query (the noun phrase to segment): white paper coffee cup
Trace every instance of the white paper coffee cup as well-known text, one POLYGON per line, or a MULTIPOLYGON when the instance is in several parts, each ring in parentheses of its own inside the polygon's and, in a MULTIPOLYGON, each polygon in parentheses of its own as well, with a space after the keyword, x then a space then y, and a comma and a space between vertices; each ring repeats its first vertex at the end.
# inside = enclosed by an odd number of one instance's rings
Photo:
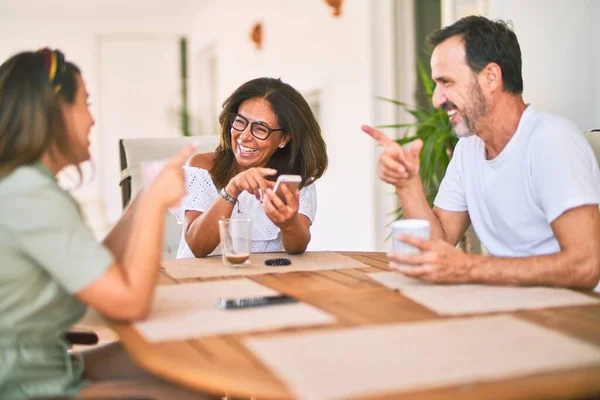
POLYGON ((430 235, 430 222, 422 219, 402 219, 404 220, 399 220, 392 223, 392 250, 395 252, 405 254, 417 254, 421 252, 419 249, 411 245, 405 243, 397 239, 397 235, 410 235, 425 239, 429 239, 430 235))

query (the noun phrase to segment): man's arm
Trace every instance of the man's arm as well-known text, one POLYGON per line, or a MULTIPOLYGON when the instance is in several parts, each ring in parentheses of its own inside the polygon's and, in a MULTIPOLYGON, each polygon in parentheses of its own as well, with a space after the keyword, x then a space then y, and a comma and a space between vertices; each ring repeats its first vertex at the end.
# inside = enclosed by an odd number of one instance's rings
POLYGON ((440 240, 427 241, 412 237, 405 237, 403 240, 422 249, 423 253, 416 255, 406 255, 394 254, 390 255, 390 266, 408 276, 427 281, 442 283, 481 283, 503 285, 544 286, 567 287, 579 289, 593 289, 600 281, 600 213, 597 205, 585 205, 566 211, 550 225, 560 245, 560 251, 554 254, 516 258, 469 255, 440 240))
POLYGON ((467 211, 461 212, 448 211, 434 206, 432 212, 437 218, 442 231, 442 239, 451 245, 456 246, 463 236, 471 224, 469 215, 467 211))
POLYGON ((589 205, 575 208, 565 212, 551 224, 552 230, 560 245, 561 249, 557 254, 521 258, 477 257, 473 274, 474 280, 490 283, 498 283, 558 286, 586 289, 592 289, 598 284, 600 277, 600 213, 597 205, 589 205))
POLYGON ((405 218, 425 219, 429 221, 431 225, 430 239, 441 239, 453 245, 457 244, 464 234, 470 224, 470 220, 467 211, 454 212, 441 209, 436 207, 432 210, 429 205, 421 181, 419 171, 419 154, 423 145, 422 140, 415 140, 408 151, 376 129, 369 126, 362 126, 363 131, 377 141, 384 149, 379 159, 378 174, 381 180, 395 186, 399 201, 405 218))
POLYGON ((467 211, 458 212, 445 210, 437 207, 431 209, 425 195, 420 178, 415 178, 419 180, 406 184, 396 190, 403 212, 404 218, 426 219, 431 223, 430 239, 440 239, 454 246, 456 246, 459 241, 465 233, 471 222, 467 211))

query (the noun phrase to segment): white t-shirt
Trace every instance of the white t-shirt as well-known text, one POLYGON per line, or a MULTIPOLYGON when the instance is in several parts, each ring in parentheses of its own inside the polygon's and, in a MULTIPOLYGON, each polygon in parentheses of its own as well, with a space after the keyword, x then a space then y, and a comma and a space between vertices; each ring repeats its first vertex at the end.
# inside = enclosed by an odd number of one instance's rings
POLYGON ((591 148, 584 135, 567 119, 547 113, 539 112, 528 106, 522 116, 516 132, 499 155, 491 160, 486 160, 484 143, 477 135, 462 139, 458 143, 434 203, 439 208, 451 211, 468 211, 475 232, 490 254, 497 256, 519 257, 557 253, 560 249, 559 244, 552 231, 550 224, 567 210, 584 205, 600 203, 600 175, 598 163, 591 148))
MULTIPOLYGON (((233 209, 232 216, 249 217, 252 221, 252 235, 251 252, 275 252, 284 251, 283 247, 280 229, 268 218, 264 211, 263 204, 248 192, 244 191, 238 196, 238 201, 233 209)), ((212 181, 209 171, 194 167, 184 167, 187 193, 182 200, 180 206, 175 213, 179 222, 183 224, 185 211, 190 210, 202 212, 207 211, 210 207, 220 196, 219 192, 212 181)), ((299 206, 298 213, 307 216, 312 224, 316 215, 317 203, 316 189, 314 183, 300 189, 299 206)), ((183 232, 181 238, 176 258, 195 258, 188 245, 183 232)), ((221 255, 220 245, 209 255, 221 255)))

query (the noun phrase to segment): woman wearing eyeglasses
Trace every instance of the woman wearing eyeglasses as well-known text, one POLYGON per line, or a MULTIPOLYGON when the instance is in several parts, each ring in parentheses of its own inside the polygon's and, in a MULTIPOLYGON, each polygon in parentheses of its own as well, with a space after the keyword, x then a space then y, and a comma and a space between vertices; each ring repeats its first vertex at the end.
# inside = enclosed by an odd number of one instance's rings
POLYGON ((317 198, 314 181, 321 177, 327 166, 326 146, 322 138, 320 128, 306 100, 294 88, 278 79, 258 78, 243 84, 226 100, 219 118, 221 127, 220 144, 214 153, 200 154, 193 157, 186 168, 186 184, 188 192, 182 202, 177 216, 184 225, 177 258, 201 257, 219 254, 219 219, 233 216, 248 217, 252 219, 252 252, 276 252, 301 253, 305 251, 310 240, 310 228, 316 213, 317 198), (283 187, 283 200, 273 192, 274 180, 280 174, 299 174, 302 178, 302 183, 299 191, 293 192, 283 187))

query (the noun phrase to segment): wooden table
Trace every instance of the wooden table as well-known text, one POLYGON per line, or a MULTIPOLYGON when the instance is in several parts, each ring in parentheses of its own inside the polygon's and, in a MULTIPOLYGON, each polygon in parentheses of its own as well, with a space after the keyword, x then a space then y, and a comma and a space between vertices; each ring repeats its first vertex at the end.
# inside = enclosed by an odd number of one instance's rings
MULTIPOLYGON (((261 334, 230 335, 165 343, 148 343, 128 324, 112 325, 130 354, 143 368, 163 378, 200 391, 222 395, 272 399, 293 398, 287 387, 257 360, 241 343, 244 338, 261 334)), ((431 311, 368 278, 367 273, 388 270, 384 253, 355 253, 341 252, 372 267, 360 269, 263 275, 248 277, 252 280, 281 292, 295 296, 302 300, 338 317, 337 323, 323 327, 285 329, 280 331, 303 331, 413 321, 422 321, 442 318, 431 311)), ((403 393, 404 398, 417 399, 447 398, 458 399, 520 399, 543 398, 588 398, 600 396, 600 366, 562 372, 538 375, 514 379, 403 393)), ((515 312, 512 315, 567 334, 600 347, 600 305, 515 312)), ((162 272, 160 284, 174 284, 181 283, 162 272)), ((201 281, 199 278, 181 282, 201 281)))

